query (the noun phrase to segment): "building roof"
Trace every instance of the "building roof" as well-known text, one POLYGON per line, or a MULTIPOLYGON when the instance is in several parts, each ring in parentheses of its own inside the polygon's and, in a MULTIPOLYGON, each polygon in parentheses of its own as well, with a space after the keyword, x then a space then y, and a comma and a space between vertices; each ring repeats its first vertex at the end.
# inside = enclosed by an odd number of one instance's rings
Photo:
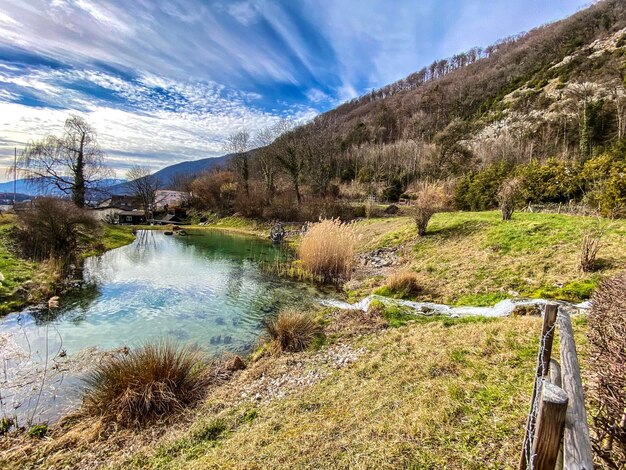
POLYGON ((120 211, 118 214, 121 216, 139 216, 144 217, 144 213, 141 211, 135 210, 137 211, 120 211))

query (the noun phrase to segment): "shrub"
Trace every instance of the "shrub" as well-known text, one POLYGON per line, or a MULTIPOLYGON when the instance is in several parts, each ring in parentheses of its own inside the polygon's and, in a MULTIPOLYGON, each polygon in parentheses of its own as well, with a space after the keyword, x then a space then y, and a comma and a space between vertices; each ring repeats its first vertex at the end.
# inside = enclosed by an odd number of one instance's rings
POLYGON ((305 270, 325 281, 333 281, 350 278, 356 249, 357 238, 353 225, 345 224, 338 219, 327 219, 311 225, 302 240, 298 249, 299 257, 305 270))
POLYGON ((580 169, 579 165, 555 159, 550 159, 543 163, 531 163, 519 168, 518 173, 525 183, 521 191, 523 199, 528 203, 565 202, 575 198, 580 195, 579 175, 580 169))
POLYGON ((415 272, 408 270, 402 270, 391 274, 387 279, 385 285, 376 292, 382 295, 391 296, 398 298, 414 298, 424 291, 415 272))
POLYGON ((458 209, 475 211, 482 210, 488 210, 497 207, 498 201, 497 197, 498 189, 511 172, 511 167, 503 163, 490 166, 479 172, 473 173, 469 173, 460 180, 455 189, 455 203, 458 209))
POLYGON ((596 271, 596 261, 597 255, 601 245, 601 240, 603 235, 603 231, 599 230, 594 231, 586 230, 583 236, 579 264, 579 270, 584 273, 596 271))
POLYGON ((228 171, 213 171, 202 174, 190 183, 190 188, 194 198, 195 205, 204 210, 208 210, 223 215, 231 214, 233 210, 234 201, 237 195, 238 188, 236 175, 232 172, 228 171))
POLYGON ((84 409, 88 414, 101 417, 106 421, 111 421, 123 426, 138 426, 149 420, 166 416, 187 406, 200 397, 204 383, 202 362, 199 354, 187 347, 179 347, 169 342, 163 341, 152 344, 147 344, 138 349, 112 357, 97 366, 85 379, 87 389, 84 399, 84 409))
POLYGON ((626 271, 602 283, 592 297, 592 308, 588 318, 588 334, 590 346, 589 373, 589 391, 590 401, 595 414, 593 418, 596 434, 594 438, 594 446, 598 454, 610 464, 611 468, 623 468, 626 464, 626 350, 624 346, 626 342, 626 271))
POLYGON ((265 329, 271 340, 272 346, 275 352, 296 352, 305 350, 317 335, 321 334, 321 329, 317 322, 309 314, 292 310, 281 311, 276 317, 271 318, 265 322, 265 329))
POLYGON ((413 207, 419 237, 426 234, 428 224, 432 216, 436 213, 446 211, 449 207, 450 199, 443 184, 437 183, 424 183, 418 191, 416 195, 415 203, 413 207))
POLYGON ((74 253, 81 234, 94 234, 100 227, 98 221, 87 211, 74 205, 72 202, 51 197, 45 197, 34 200, 30 208, 18 212, 19 225, 16 236, 25 254, 36 259, 43 259, 49 257, 64 258, 74 253))
POLYGON ((503 221, 507 221, 511 219, 513 213, 518 199, 521 185, 521 181, 515 178, 506 180, 500 185, 498 193, 498 199, 503 221))

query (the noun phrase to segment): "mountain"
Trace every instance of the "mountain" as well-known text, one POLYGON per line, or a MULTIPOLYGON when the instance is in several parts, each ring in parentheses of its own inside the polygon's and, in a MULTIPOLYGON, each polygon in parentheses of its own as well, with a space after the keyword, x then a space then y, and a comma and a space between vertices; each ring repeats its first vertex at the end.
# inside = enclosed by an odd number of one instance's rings
POLYGON ((157 178, 164 189, 172 189, 176 182, 176 178, 181 177, 190 177, 212 169, 218 166, 225 166, 232 155, 226 155, 218 157, 202 159, 198 160, 181 162, 164 168, 154 173, 153 176, 157 178))
MULTIPOLYGON (((201 173, 212 169, 219 166, 226 166, 232 154, 222 156, 182 162, 166 167, 156 172, 152 175, 158 179, 161 189, 178 189, 178 179, 189 179, 201 173)), ((121 183, 108 188, 110 193, 120 195, 132 192, 128 185, 121 183)))
MULTIPOLYGON (((16 182, 16 187, 17 193, 30 196, 53 195, 58 195, 62 194, 58 190, 39 184, 35 179, 18 179, 16 182)), ((125 180, 113 178, 107 178, 99 181, 97 185, 97 188, 102 191, 106 191, 110 188, 123 183, 125 180)), ((6 193, 13 194, 14 186, 13 180, 8 182, 0 183, 0 193, 6 193)))
POLYGON ((273 146, 290 145, 288 140, 299 142, 303 154, 312 162, 306 175, 312 188, 329 168, 344 181, 385 182, 401 179, 406 184, 417 179, 457 176, 502 161, 517 164, 554 157, 583 160, 626 135, 626 0, 604 0, 596 3, 567 18, 500 41, 485 48, 475 48, 435 62, 403 79, 344 104, 315 118, 312 122, 276 142, 273 146))

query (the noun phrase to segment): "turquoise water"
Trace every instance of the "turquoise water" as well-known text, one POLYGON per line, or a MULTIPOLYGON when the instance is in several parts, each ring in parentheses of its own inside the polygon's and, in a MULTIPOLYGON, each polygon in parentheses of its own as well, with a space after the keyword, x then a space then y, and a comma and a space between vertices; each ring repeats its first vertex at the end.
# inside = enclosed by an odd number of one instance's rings
MULTIPOLYGON (((200 235, 166 236, 162 231, 140 231, 134 243, 86 260, 84 268, 84 287, 72 298, 61 299, 61 308, 52 312, 29 309, 0 319, 0 335, 9 339, 29 357, 27 361, 15 362, 5 353, 5 368, 42 367, 46 357, 57 357, 62 350, 68 359, 87 348, 107 350, 124 346, 135 347, 144 342, 164 338, 198 346, 211 355, 225 351, 242 352, 250 350, 258 339, 264 319, 286 305, 304 307, 315 302, 320 294, 309 286, 271 275, 261 269, 261 263, 272 263, 285 257, 280 249, 261 239, 216 231, 207 231, 200 235)), ((58 400, 63 384, 58 382, 53 396, 58 400)), ((71 372, 63 378, 67 382, 78 384, 72 377, 71 372)), ((10 388, 10 380, 1 389, 10 388)))

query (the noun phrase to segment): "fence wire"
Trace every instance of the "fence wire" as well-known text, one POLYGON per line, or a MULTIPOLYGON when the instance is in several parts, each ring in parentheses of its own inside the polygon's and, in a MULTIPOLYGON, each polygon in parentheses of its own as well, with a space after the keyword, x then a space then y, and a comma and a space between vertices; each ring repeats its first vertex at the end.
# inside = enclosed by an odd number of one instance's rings
POLYGON ((546 339, 553 334, 556 327, 556 321, 545 333, 541 335, 540 341, 540 345, 537 358, 537 370, 534 387, 534 397, 529 415, 528 426, 526 430, 526 436, 524 452, 526 457, 526 470, 535 470, 534 461, 535 455, 533 451, 537 418, 538 416, 541 397, 541 389, 542 379, 548 375, 549 369, 549 360, 544 364, 542 360, 547 350, 546 345, 546 339))

